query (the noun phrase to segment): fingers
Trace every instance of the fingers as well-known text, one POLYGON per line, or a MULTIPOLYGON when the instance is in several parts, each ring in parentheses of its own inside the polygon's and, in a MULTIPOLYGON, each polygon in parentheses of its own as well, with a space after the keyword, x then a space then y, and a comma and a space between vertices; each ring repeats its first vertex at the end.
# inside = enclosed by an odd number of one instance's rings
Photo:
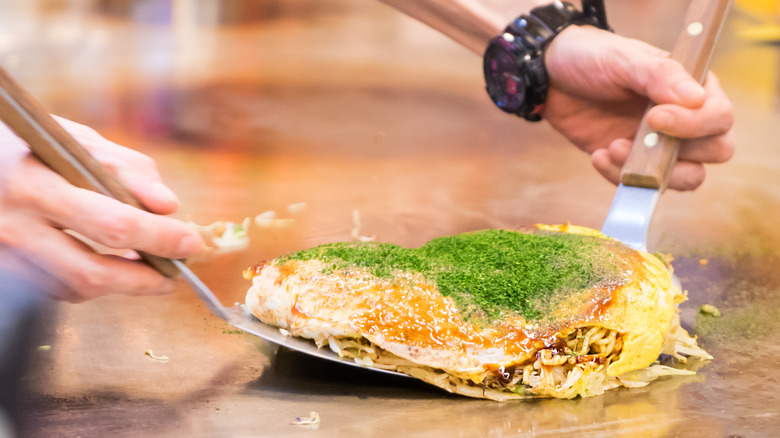
POLYGON ((114 172, 148 210, 161 214, 168 214, 174 212, 179 207, 179 201, 177 197, 163 182, 153 159, 136 151, 111 143, 101 137, 96 143, 91 143, 94 156, 105 166, 114 172))
MULTIPOLYGON (((199 234, 180 221, 138 209, 91 191, 75 187, 34 159, 24 147, 23 152, 13 160, 3 159, 4 170, 0 175, 0 244, 17 249, 64 287, 55 288, 61 299, 80 301, 102 295, 116 293, 136 295, 160 294, 171 290, 174 283, 139 261, 114 255, 98 254, 85 244, 62 230, 69 230, 105 247, 119 250, 132 249, 172 258, 190 257, 200 252, 204 244, 199 234)), ((176 197, 162 182, 153 160, 142 154, 115 144, 103 138, 92 129, 60 118, 60 123, 99 161, 117 174, 120 178, 150 210, 160 213, 174 212, 178 204, 176 197)), ((0 131, 0 141, 11 146, 23 143, 16 137, 0 131)), ((111 251, 120 255, 124 251, 111 251)))
MULTIPOLYGON (((721 88, 715 75, 709 72, 705 88, 705 100, 699 107, 688 107, 672 104, 660 104, 651 109, 647 116, 650 127, 657 131, 682 139, 678 156, 678 161, 673 169, 668 184, 669 188, 677 190, 693 190, 701 185, 705 176, 704 163, 722 163, 730 160, 735 151, 735 136, 733 130, 733 109, 731 103, 721 88)), ((608 148, 593 154, 591 163, 604 177, 614 183, 618 182, 620 169, 627 159, 631 145, 630 141, 622 139, 613 141, 608 148)), ((669 67, 668 76, 673 78, 676 67, 669 67)), ((674 101, 675 97, 670 94, 664 97, 674 101)), ((685 100, 678 95, 678 101, 685 100)), ((686 80, 678 75, 680 81, 686 80)))
POLYGON ((173 191, 169 188, 159 179, 148 173, 140 173, 120 171, 119 176, 128 188, 148 210, 160 214, 169 214, 175 212, 179 206, 179 202, 178 198, 173 191))
POLYGON ((611 157, 608 149, 598 149, 591 154, 591 162, 594 168, 606 179, 615 185, 619 184, 619 180, 622 164, 615 161, 611 157))
POLYGON ((549 47, 545 58, 551 80, 551 87, 544 116, 553 126, 581 148, 592 153, 592 164, 609 182, 618 183, 620 171, 630 148, 629 140, 613 140, 634 135, 648 99, 656 104, 647 114, 648 123, 653 130, 682 139, 677 162, 672 171, 668 187, 679 190, 692 190, 701 184, 705 175, 702 163, 721 163, 730 159, 734 153, 733 114, 732 105, 713 74, 709 73, 704 85, 687 73, 681 64, 669 58, 669 54, 650 45, 584 26, 566 28, 549 47))
POLYGON ((710 164, 723 163, 731 159, 735 152, 735 136, 732 130, 722 135, 683 140, 681 143, 678 158, 680 160, 690 161, 710 164))
POLYGON ((665 134, 681 138, 692 138, 719 135, 723 135, 729 132, 733 125, 733 110, 731 102, 720 87, 717 79, 714 74, 710 73, 706 85, 706 98, 700 106, 692 107, 670 104, 659 104, 649 111, 647 117, 650 127, 665 134))
POLYGON ((136 196, 147 209, 160 214, 170 214, 178 208, 179 201, 176 195, 163 183, 153 159, 143 154, 112 142, 104 138, 92 128, 64 119, 55 116, 56 120, 103 165, 114 172, 136 196))
POLYGON ((165 278, 149 267, 139 262, 117 257, 97 254, 77 240, 47 225, 34 220, 27 220, 24 233, 18 233, 10 239, 12 245, 20 249, 39 266, 55 277, 61 285, 55 288, 57 298, 73 302, 78 302, 109 294, 144 295, 158 295, 171 292, 175 285, 173 280, 165 278))
POLYGON ((657 104, 670 104, 693 108, 701 106, 707 97, 707 93, 702 85, 688 73, 680 63, 668 57, 665 53, 653 52, 646 50, 635 50, 630 54, 627 66, 623 66, 619 75, 624 83, 636 93, 648 97, 657 104))
MULTIPOLYGON (((608 149, 600 149, 594 152, 591 157, 591 161, 594 168, 606 179, 615 184, 619 183, 621 169, 628 157, 632 142, 627 139, 619 139, 612 142, 608 149)), ((667 188, 680 191, 687 191, 694 190, 702 185, 706 174, 702 162, 690 161, 681 158, 675 165, 670 176, 667 188)))
POLYGON ((59 193, 61 203, 53 204, 49 203, 43 204, 39 213, 60 227, 72 230, 108 247, 116 249, 132 249, 172 258, 186 258, 199 253, 204 244, 200 236, 184 223, 172 218, 143 211, 117 201, 89 191, 64 187, 59 193))
POLYGON ((704 182, 706 175, 705 167, 701 163, 685 161, 678 161, 672 170, 667 188, 679 191, 691 191, 700 187, 704 182))
MULTIPOLYGON (((678 62, 667 58, 656 59, 655 65, 650 72, 647 86, 646 95, 654 102, 658 104, 671 104, 694 108, 702 105, 706 98, 706 93, 702 85, 697 82, 678 62)), ((649 59, 648 65, 652 66, 653 61, 649 59)))
MULTIPOLYGON (((729 131, 725 135, 692 139, 688 139, 681 141, 678 154, 678 160, 695 162, 707 164, 714 164, 723 163, 727 161, 733 156, 735 148, 735 137, 733 132, 729 131)), ((624 164, 629 154, 631 146, 631 141, 624 139, 619 139, 612 142, 607 149, 601 149, 595 152, 603 153, 608 152, 606 156, 609 157, 611 163, 621 166, 624 164)), ((600 156, 597 158, 600 162, 606 159, 600 156)))
MULTIPOLYGON (((681 143, 678 160, 698 163, 720 163, 728 161, 734 155, 735 141, 732 129, 734 121, 732 104, 722 89, 716 76, 709 71, 704 87, 699 87, 704 94, 700 105, 695 105, 700 99, 699 91, 694 89, 681 66, 674 61, 664 63, 653 76, 649 88, 651 100, 659 103, 648 112, 647 119, 649 126, 656 131, 686 140, 681 143), (664 94, 663 87, 669 88, 664 94), (681 93, 681 89, 688 90, 681 93)), ((682 164, 679 169, 675 168, 672 177, 676 185, 691 186, 704 172, 697 170, 688 164, 682 164), (688 171, 697 176, 689 180, 684 178, 688 171)))
POLYGON ((67 183, 61 178, 42 166, 29 163, 23 175, 19 175, 14 179, 24 182, 8 188, 9 201, 31 213, 48 221, 58 227, 72 230, 110 248, 140 250, 165 257, 180 258, 190 257, 198 253, 203 247, 203 241, 197 233, 185 224, 175 219, 143 211, 91 191, 77 188, 67 183))

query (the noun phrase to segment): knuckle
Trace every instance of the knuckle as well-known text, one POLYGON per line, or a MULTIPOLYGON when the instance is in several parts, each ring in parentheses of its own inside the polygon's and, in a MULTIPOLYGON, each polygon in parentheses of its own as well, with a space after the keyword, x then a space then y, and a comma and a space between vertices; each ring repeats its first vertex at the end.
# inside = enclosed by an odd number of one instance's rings
POLYGON ((5 183, 3 189, 3 197, 4 201, 13 206, 25 206, 29 204, 32 198, 34 198, 35 192, 30 184, 25 184, 17 178, 9 178, 5 183))
POLYGON ((41 178, 33 172, 30 171, 29 166, 25 166, 8 175, 3 182, 2 192, 4 200, 10 204, 15 206, 26 207, 36 204, 46 192, 45 187, 41 187, 41 178))
POLYGON ((131 161, 136 168, 147 170, 157 170, 156 161, 150 157, 144 154, 136 152, 131 150, 130 153, 129 161, 131 161))
POLYGON ((12 211, 0 213, 0 243, 9 245, 13 247, 20 247, 24 250, 27 245, 25 242, 25 234, 18 232, 22 225, 29 228, 32 222, 29 216, 12 211))
POLYGON ((133 212, 128 208, 123 207, 116 208, 106 213, 102 214, 97 223, 101 239, 101 243, 112 248, 119 249, 131 248, 137 227, 133 212))
POLYGON ((96 261, 91 261, 86 263, 75 273, 71 283, 74 290, 83 297, 88 298, 93 298, 107 294, 110 288, 112 276, 108 267, 96 261))
POLYGON ((666 57, 662 57, 658 59, 656 71, 659 75, 678 72, 681 68, 680 64, 676 61, 670 58, 666 57))
POLYGON ((154 159, 147 155, 134 150, 122 147, 117 145, 123 152, 123 161, 129 165, 130 167, 140 171, 152 174, 157 174, 157 163, 154 159))
POLYGON ((652 69, 651 74, 654 83, 665 84, 669 82, 673 78, 684 72, 681 65, 676 61, 667 57, 656 58, 655 64, 652 69))

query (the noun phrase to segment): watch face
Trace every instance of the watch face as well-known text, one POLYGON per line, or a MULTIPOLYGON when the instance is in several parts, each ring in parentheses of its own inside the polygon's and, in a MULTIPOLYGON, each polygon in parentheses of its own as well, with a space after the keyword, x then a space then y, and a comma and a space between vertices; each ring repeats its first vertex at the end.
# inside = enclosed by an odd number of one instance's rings
POLYGON ((491 40, 484 57, 484 72, 488 94, 498 107, 507 112, 516 113, 524 106, 526 95, 527 81, 519 66, 525 61, 518 58, 517 52, 512 45, 513 37, 509 34, 505 34, 491 40))

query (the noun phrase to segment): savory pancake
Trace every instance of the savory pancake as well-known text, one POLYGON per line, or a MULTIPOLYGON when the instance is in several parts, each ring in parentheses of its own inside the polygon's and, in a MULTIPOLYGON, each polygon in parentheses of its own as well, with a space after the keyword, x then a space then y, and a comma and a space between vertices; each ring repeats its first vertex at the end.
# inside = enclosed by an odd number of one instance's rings
POLYGON ((662 352, 684 362, 687 355, 710 358, 680 326, 676 306, 685 297, 672 282, 671 267, 656 255, 634 250, 591 229, 569 225, 541 226, 521 231, 487 230, 434 239, 419 248, 403 248, 389 243, 361 242, 327 244, 262 263, 245 273, 253 281, 246 297, 246 307, 263 322, 288 330, 292 335, 307 338, 361 364, 406 373, 454 393, 497 400, 513 398, 594 396, 617 386, 640 387, 661 375, 693 373, 655 363, 662 352))

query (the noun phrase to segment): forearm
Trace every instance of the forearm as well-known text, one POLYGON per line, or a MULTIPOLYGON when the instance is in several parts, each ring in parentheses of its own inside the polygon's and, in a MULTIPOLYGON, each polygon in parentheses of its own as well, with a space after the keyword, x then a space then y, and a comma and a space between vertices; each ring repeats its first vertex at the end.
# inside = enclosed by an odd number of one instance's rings
POLYGON ((379 0, 441 32, 477 54, 482 55, 489 40, 501 32, 508 22, 517 16, 537 6, 550 3, 552 0, 379 0))

